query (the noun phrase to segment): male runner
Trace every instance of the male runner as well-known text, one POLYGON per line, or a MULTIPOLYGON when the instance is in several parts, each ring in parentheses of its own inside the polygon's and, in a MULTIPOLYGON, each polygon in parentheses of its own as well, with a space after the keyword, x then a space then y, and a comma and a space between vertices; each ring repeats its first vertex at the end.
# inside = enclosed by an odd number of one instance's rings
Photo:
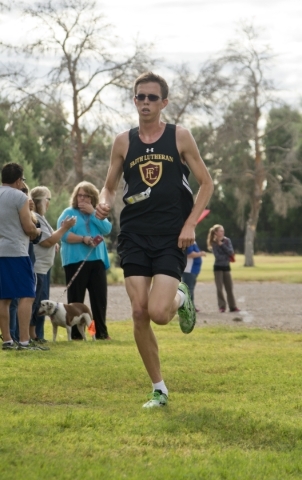
POLYGON ((134 325, 134 336, 140 354, 152 383, 153 391, 149 401, 142 406, 147 408, 167 405, 168 391, 161 374, 157 342, 151 326, 151 320, 158 325, 166 325, 178 311, 181 330, 185 333, 190 333, 194 329, 196 314, 187 286, 179 281, 186 264, 186 248, 194 243, 197 220, 209 201, 213 190, 212 180, 200 156, 196 143, 188 130, 182 127, 164 123, 161 119, 161 112, 168 104, 168 85, 163 78, 148 71, 137 78, 134 85, 134 101, 139 117, 139 127, 119 134, 114 141, 106 182, 101 192, 100 202, 96 209, 96 216, 101 219, 107 218, 113 205, 120 179, 123 173, 125 184, 123 199, 125 206, 121 213, 120 225, 121 231, 118 237, 118 252, 124 272, 126 290, 131 302, 134 325), (188 181, 188 175, 191 170, 200 186, 195 202, 188 181))

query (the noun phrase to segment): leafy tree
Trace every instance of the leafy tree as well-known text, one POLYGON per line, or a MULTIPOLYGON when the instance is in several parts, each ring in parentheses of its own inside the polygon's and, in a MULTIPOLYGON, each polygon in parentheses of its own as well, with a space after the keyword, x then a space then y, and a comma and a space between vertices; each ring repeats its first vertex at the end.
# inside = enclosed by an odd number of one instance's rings
MULTIPOLYGON (((235 142, 230 137, 231 133, 225 131, 224 124, 219 128, 215 128, 210 123, 208 126, 194 127, 192 133, 196 141, 200 152, 212 176, 215 187, 213 195, 208 206, 212 212, 197 226, 196 233, 196 237, 198 244, 202 249, 206 249, 206 239, 208 234, 209 228, 216 224, 222 223, 228 235, 232 237, 234 248, 238 251, 242 251, 242 227, 238 221, 237 210, 238 201, 234 194, 233 184, 226 177, 223 166, 226 158, 230 168, 229 177, 238 177, 238 169, 241 164, 241 153, 238 152, 239 142, 235 142), (229 142, 224 141, 230 138, 229 142)), ((197 192, 198 185, 194 180, 190 179, 190 184, 194 192, 197 192)))
POLYGON ((207 115, 213 114, 223 88, 228 84, 228 79, 220 76, 221 64, 209 60, 200 66, 197 72, 193 71, 186 63, 170 67, 173 75, 169 86, 169 102, 168 106, 163 112, 163 118, 167 121, 175 124, 188 122, 191 126, 195 124, 200 124, 200 117, 207 115))
POLYGON ((301 206, 302 200, 302 116, 298 111, 291 109, 288 105, 281 108, 275 108, 270 111, 267 123, 264 137, 267 171, 267 182, 266 193, 271 196, 276 212, 281 216, 285 218, 289 209, 301 206))
MULTIPOLYGON (((267 72, 273 57, 269 47, 261 45, 257 31, 252 25, 243 24, 240 32, 241 36, 237 39, 229 43, 219 62, 226 70, 226 74, 234 79, 232 87, 227 98, 228 102, 235 105, 235 112, 239 112, 243 125, 235 115, 226 115, 223 129, 236 133, 237 127, 239 139, 237 137, 238 148, 235 147, 236 153, 232 158, 231 162, 224 163, 223 167, 225 180, 232 177, 228 174, 230 165, 241 165, 240 171, 233 178, 233 185, 238 201, 238 208, 241 215, 247 216, 245 236, 245 266, 254 266, 254 244, 258 221, 265 190, 267 172, 265 166, 265 150, 263 144, 263 134, 261 126, 261 121, 266 110, 273 100, 272 94, 273 90, 273 84, 267 76, 267 72)), ((227 110, 232 113, 232 107, 227 110)), ((230 141, 226 147, 230 148, 230 141)), ((235 149, 232 145, 231 151, 235 149)))
POLYGON ((30 100, 18 108, 12 105, 7 101, 0 102, 0 143, 2 147, 0 150, 0 164, 2 165, 8 161, 27 162, 31 165, 34 177, 40 183, 46 181, 56 183, 55 181, 62 178, 62 171, 70 169, 72 162, 64 152, 67 148, 68 130, 63 120, 63 115, 58 104, 57 107, 58 115, 55 115, 55 109, 53 105, 49 108, 34 101, 34 100, 30 100), (60 168, 56 165, 60 162, 60 168))
POLYGON ((135 45, 133 53, 129 55, 123 55, 119 40, 112 34, 112 26, 106 23, 104 16, 99 10, 95 0, 52 0, 26 7, 25 13, 34 20, 37 26, 37 39, 25 45, 23 49, 30 56, 48 56, 52 63, 52 67, 48 71, 48 83, 44 89, 39 83, 32 80, 25 82, 20 89, 27 94, 44 99, 48 98, 47 104, 59 103, 63 100, 67 106, 69 114, 70 134, 70 145, 74 170, 73 184, 84 179, 83 159, 86 151, 96 133, 106 128, 113 114, 113 110, 110 106, 110 98, 114 97, 114 87, 122 98, 129 95, 128 90, 135 76, 152 64, 148 54, 150 47, 145 45, 135 45))
POLYGON ((264 142, 266 159, 267 183, 263 200, 263 212, 259 219, 259 228, 274 239, 287 237, 291 245, 289 249, 301 251, 302 246, 301 241, 302 188, 302 114, 286 105, 279 108, 275 108, 270 111, 265 131, 264 142))
POLYGON ((10 110, 10 106, 9 102, 0 100, 0 166, 2 166, 6 163, 10 162, 11 160, 10 152, 14 144, 14 140, 8 131, 10 126, 9 114, 10 110))

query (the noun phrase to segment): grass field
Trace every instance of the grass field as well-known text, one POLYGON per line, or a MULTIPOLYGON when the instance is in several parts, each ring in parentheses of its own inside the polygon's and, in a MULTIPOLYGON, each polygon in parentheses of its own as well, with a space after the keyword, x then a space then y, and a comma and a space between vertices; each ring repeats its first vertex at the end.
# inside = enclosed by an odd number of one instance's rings
MULTIPOLYGON (((275 281, 287 283, 302 283, 302 256, 267 255, 255 255, 254 259, 255 267, 244 267, 244 255, 236 254, 236 262, 231 264, 233 281, 275 281)), ((207 257, 203 257, 203 263, 202 270, 198 278, 198 281, 206 282, 213 281, 213 268, 214 258, 211 253, 207 253, 207 257)), ((111 284, 116 282, 123 283, 123 278, 122 270, 115 267, 109 275, 108 280, 111 284)))
MULTIPOLYGON (((289 283, 302 283, 302 256, 262 255, 255 255, 254 259, 255 267, 244 267, 244 255, 236 254, 236 262, 231 264, 232 274, 233 281, 275 281, 289 283)), ((203 266, 198 280, 206 282, 213 280, 213 266, 214 258, 212 254, 208 253, 206 257, 203 258, 203 266)))
MULTIPOLYGON (((163 374, 170 389, 169 407, 150 411, 142 410, 150 385, 133 342, 131 322, 114 322, 109 325, 113 342, 65 342, 65 330, 60 330, 60 340, 47 352, 1 352, 0 395, 0 479, 5 480, 91 479, 170 480, 282 480, 302 478, 302 340, 300 335, 239 328, 196 328, 191 335, 183 335, 174 321, 165 328, 155 327, 161 350, 163 374)), ((50 322, 47 322, 47 337, 50 338, 50 322)))
MULTIPOLYGON (((293 480, 302 478, 302 338, 300 334, 235 327, 197 327, 191 335, 182 335, 175 320, 165 327, 154 327, 160 346, 163 374, 170 391, 168 407, 149 411, 141 408, 151 387, 133 340, 131 322, 110 322, 109 327, 113 342, 65 342, 66 331, 59 328, 59 341, 55 344, 50 343, 50 351, 0 352, 0 480, 78 480, 83 479, 104 480, 293 480)), ((301 282, 302 257, 279 257, 255 256, 256 268, 244 269, 242 256, 237 255, 237 261, 232 267, 234 280, 301 282)), ((207 255, 199 280, 212 281, 213 256, 207 255)), ((51 338, 50 322, 46 321, 46 338, 51 338)))

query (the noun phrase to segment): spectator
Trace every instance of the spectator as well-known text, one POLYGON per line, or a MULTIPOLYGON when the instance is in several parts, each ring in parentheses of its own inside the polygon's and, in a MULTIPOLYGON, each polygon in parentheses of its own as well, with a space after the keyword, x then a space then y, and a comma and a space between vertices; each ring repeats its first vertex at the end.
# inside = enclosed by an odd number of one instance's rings
POLYGON ((186 248, 186 252, 187 258, 187 263, 184 271, 182 277, 183 282, 186 283, 189 289, 193 303, 195 307, 195 311, 199 313, 199 309, 196 306, 194 300, 194 291, 197 279, 198 276, 201 270, 202 262, 202 257, 206 257, 206 252, 200 250, 196 242, 194 244, 186 248))
MULTIPOLYGON (((83 261, 87 259, 67 291, 67 297, 68 303, 79 302, 84 304, 86 289, 88 290, 93 318, 95 322, 96 332, 96 339, 105 340, 110 340, 107 329, 106 322, 107 300, 107 281, 106 270, 110 267, 109 259, 105 242, 102 242, 95 246, 93 242, 93 237, 100 234, 105 235, 110 233, 112 226, 108 219, 102 220, 97 219, 95 215, 95 208, 99 200, 99 190, 91 183, 85 181, 76 185, 70 199, 70 207, 64 210, 58 220, 58 227, 66 217, 71 215, 76 217, 77 221, 73 228, 62 237, 61 250, 62 265, 64 266, 67 286, 78 270, 83 261), (88 258, 86 258, 92 248, 93 250, 88 258)), ((82 339, 81 335, 76 326, 72 327, 72 339, 82 339)))
MULTIPOLYGON (((17 315, 18 303, 18 298, 14 298, 11 302, 10 307, 10 333, 12 338, 15 342, 19 342, 19 336, 18 319, 17 315)), ((35 261, 34 249, 33 248, 33 243, 37 243, 41 238, 41 234, 34 240, 30 240, 29 245, 28 253, 33 265, 34 265, 35 261)), ((29 198, 29 206, 31 213, 32 220, 35 224, 37 228, 40 228, 40 225, 38 221, 36 216, 32 210, 34 209, 34 205, 33 201, 29 198)), ((29 190, 27 185, 24 181, 22 186, 21 191, 28 196, 29 190)))
POLYGON ((235 298, 233 292, 233 284, 231 275, 230 260, 230 256, 234 255, 233 247, 230 239, 224 236, 224 229, 222 225, 216 224, 209 231, 207 242, 208 249, 213 252, 215 258, 214 267, 214 273, 219 311, 223 314, 226 310, 226 302, 223 291, 223 287, 225 288, 227 296, 227 302, 229 306, 230 312, 238 312, 239 310, 236 305, 235 298))
POLYGON ((35 278, 31 261, 28 254, 29 238, 34 239, 39 235, 40 231, 33 222, 31 217, 28 198, 21 190, 24 181, 23 168, 15 163, 7 163, 2 169, 1 173, 2 185, 0 189, 0 326, 3 338, 2 350, 9 350, 40 350, 40 347, 29 341, 29 325, 35 292, 35 278), (9 309, 11 300, 18 297, 18 316, 20 341, 17 347, 10 334, 10 328, 9 309))
POLYGON ((75 218, 66 217, 60 226, 55 232, 46 219, 45 215, 49 207, 51 199, 51 192, 46 186, 37 186, 31 190, 30 194, 34 204, 34 210, 41 227, 42 236, 38 244, 34 245, 35 261, 34 270, 37 276, 36 297, 33 305, 31 322, 30 323, 30 337, 40 343, 45 343, 44 332, 44 325, 45 317, 37 315, 41 300, 49 299, 50 270, 54 262, 55 252, 59 247, 58 243, 61 238, 75 223, 75 218))

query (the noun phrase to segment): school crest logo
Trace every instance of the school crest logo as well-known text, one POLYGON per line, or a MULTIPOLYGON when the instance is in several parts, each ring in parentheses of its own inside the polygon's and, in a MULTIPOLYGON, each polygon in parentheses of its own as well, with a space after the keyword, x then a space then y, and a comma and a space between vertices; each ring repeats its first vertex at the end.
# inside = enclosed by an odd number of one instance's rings
POLYGON ((162 162, 157 162, 149 161, 143 165, 139 165, 139 167, 142 179, 144 183, 151 187, 158 183, 162 175, 162 162))

